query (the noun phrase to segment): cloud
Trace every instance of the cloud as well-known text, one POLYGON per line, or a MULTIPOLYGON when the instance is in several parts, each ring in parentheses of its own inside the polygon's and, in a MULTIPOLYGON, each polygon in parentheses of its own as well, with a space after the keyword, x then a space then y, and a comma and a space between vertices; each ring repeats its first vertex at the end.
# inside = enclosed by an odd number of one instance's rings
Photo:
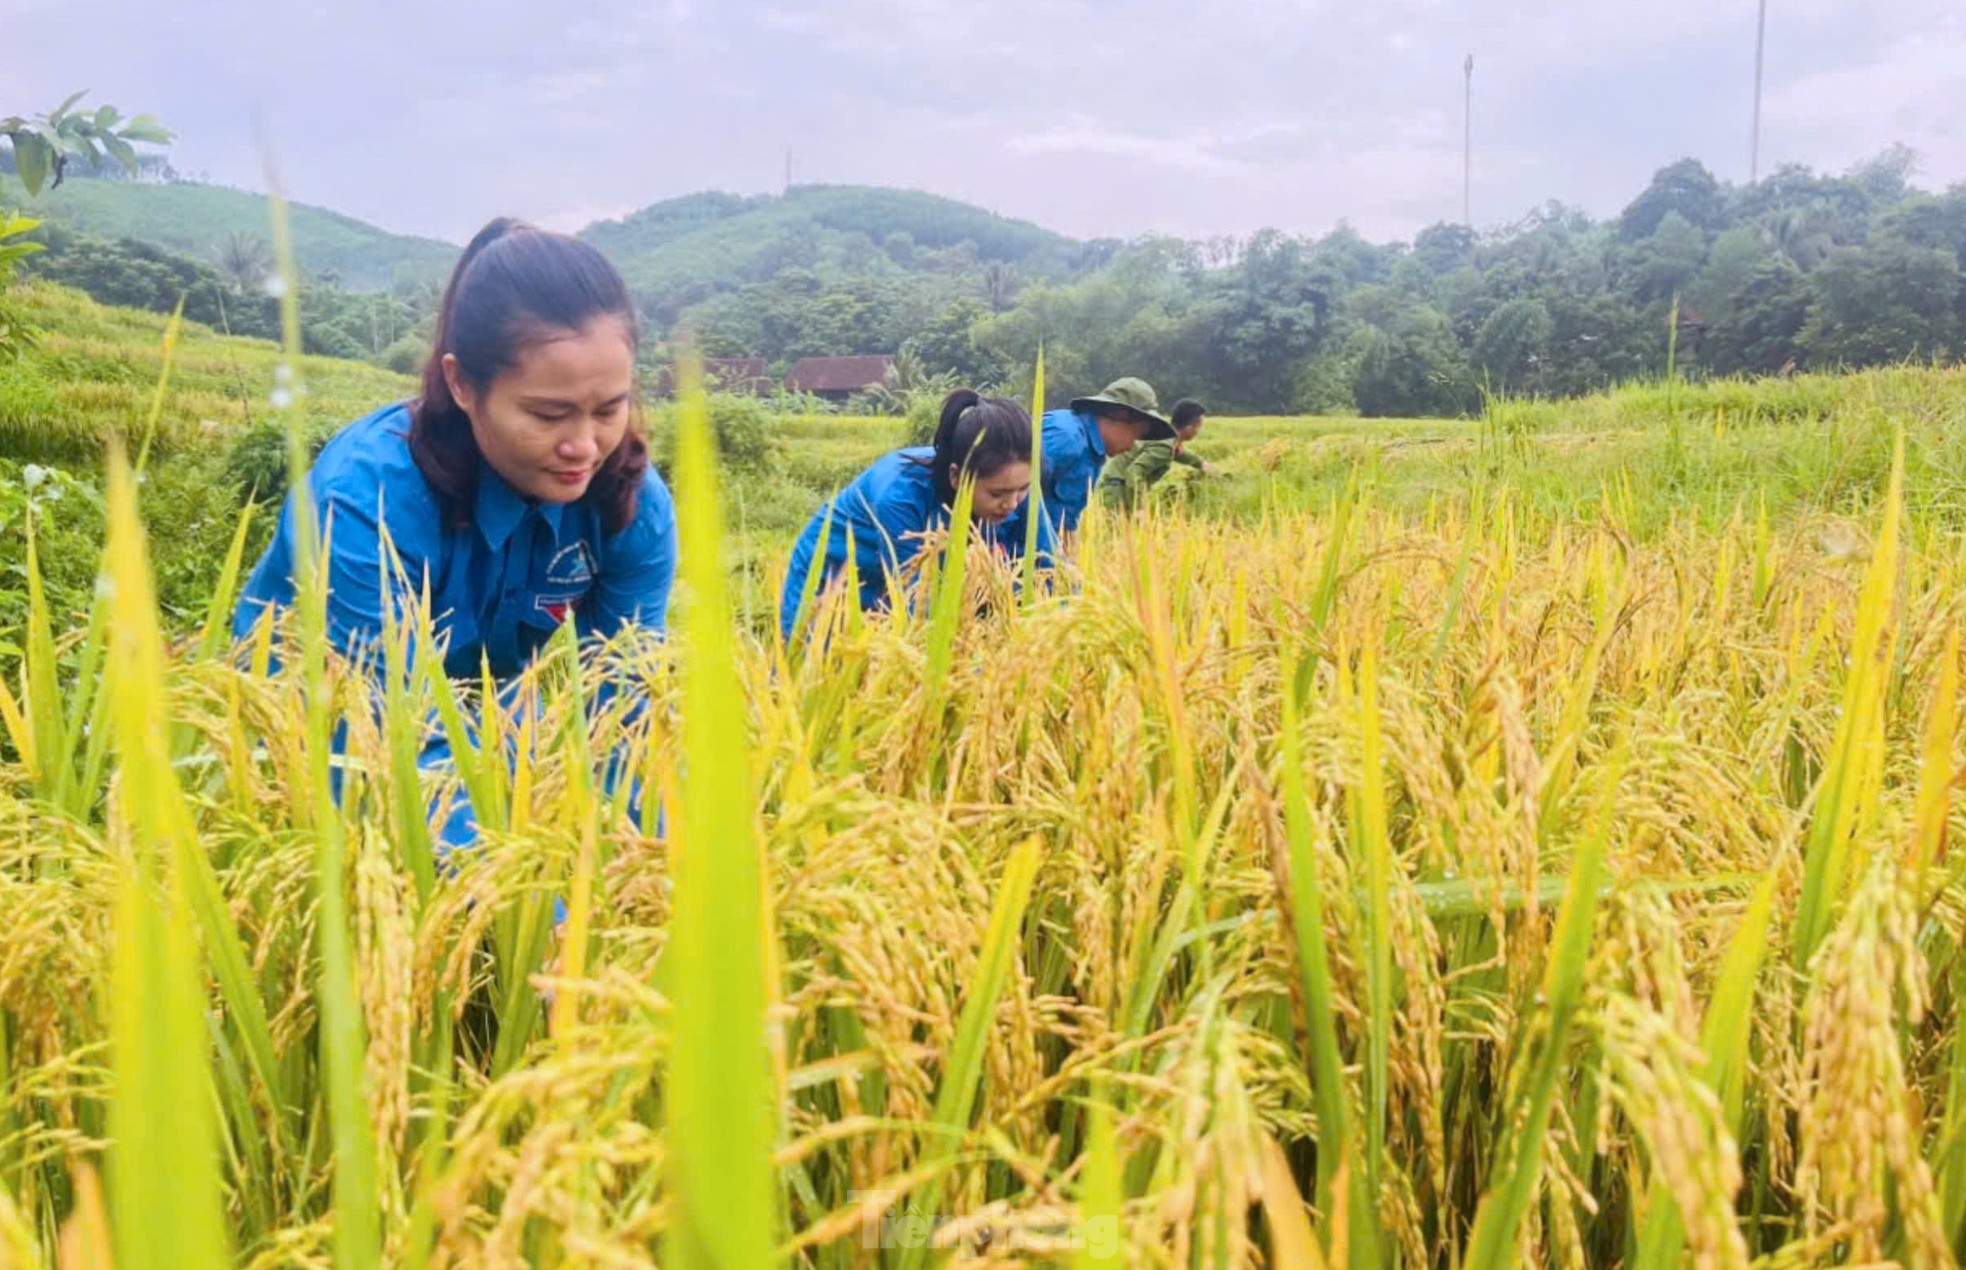
MULTIPOLYGON (((515 213, 562 226, 703 188, 775 191, 790 148, 799 181, 868 181, 934 190, 1083 236, 1246 234, 1264 225, 1317 234, 1346 219, 1371 236, 1402 236, 1461 213, 1462 57, 1475 53, 1473 203, 1479 223, 1505 222, 1552 198, 1608 215, 1628 201, 1656 168, 1690 153, 1730 180, 1746 176, 1755 6, 1690 0, 1392 0, 1214 0, 599 0, 482 0, 467 11, 431 0, 365 0, 268 6, 259 0, 98 0, 86 9, 49 0, 3 0, 9 47, 43 51, 11 63, 3 111, 42 109, 84 84, 126 110, 153 110, 179 133, 178 166, 249 186, 262 180, 256 126, 274 143, 290 193, 394 228, 462 239, 492 214, 515 213)), ((1928 184, 1966 180, 1966 147, 1956 103, 1966 98, 1966 42, 1955 0, 1783 0, 1769 15, 1764 160, 1841 168, 1900 139, 1921 150, 1928 184)))
POLYGON ((1205 136, 1174 137, 1120 132, 1082 122, 1049 128, 1043 132, 1009 138, 1004 147, 1011 153, 1033 155, 1084 155, 1139 160, 1179 170, 1222 173, 1241 166, 1214 152, 1212 138, 1205 136))
POLYGON ((1961 103, 1966 101, 1966 19, 1951 17, 1927 32, 1905 37, 1854 64, 1826 69, 1788 84, 1766 101, 1766 116, 1771 132, 1799 148, 1805 146, 1822 163, 1840 167, 1873 154, 1896 141, 1919 151, 1926 174, 1945 180, 1966 181, 1966 119, 1962 119, 1961 103))

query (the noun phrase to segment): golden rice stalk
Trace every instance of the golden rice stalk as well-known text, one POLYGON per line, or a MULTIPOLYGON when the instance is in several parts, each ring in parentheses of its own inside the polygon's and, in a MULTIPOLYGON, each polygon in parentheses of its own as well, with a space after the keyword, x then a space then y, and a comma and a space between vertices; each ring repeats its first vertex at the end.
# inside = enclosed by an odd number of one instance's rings
POLYGON ((1800 1109, 1801 1148, 1796 1180, 1807 1232, 1817 1233, 1836 1223, 1847 1227, 1852 1260, 1881 1260, 1894 1231, 1901 1231, 1911 1264, 1936 1267, 1954 1266, 1933 1174, 1923 1155, 1918 1102, 1900 1039, 1900 1027, 1917 1027, 1926 1011, 1927 980, 1910 886, 1887 856, 1880 855, 1811 963, 1811 982, 1803 1010, 1803 1099, 1800 1109))
POLYGON ((1611 758, 1592 824, 1573 856, 1571 873, 1545 967, 1541 1014, 1545 1024, 1532 1058, 1525 1057, 1508 1112, 1509 1133, 1506 1150, 1477 1207, 1465 1264, 1472 1270, 1505 1270, 1516 1262, 1518 1237, 1539 1183, 1540 1169, 1573 1019, 1582 1002, 1585 964, 1592 936, 1623 758, 1611 758))
MULTIPOLYGON (((953 1158, 970 1124, 999 1001, 1015 961, 1024 915, 1040 861, 1039 843, 1034 837, 1020 844, 1007 860, 981 948, 974 981, 967 992, 953 1041, 943 1065, 930 1124, 933 1136, 923 1150, 924 1164, 953 1158)), ((943 1193, 939 1181, 927 1187, 921 1207, 933 1218, 943 1193)), ((918 1244, 902 1252, 902 1270, 911 1270, 921 1264, 927 1244, 918 1244)))
POLYGON ((1882 527, 1857 605, 1856 624, 1849 648, 1848 668, 1835 740, 1819 783, 1804 856, 1804 873, 1793 938, 1794 965, 1805 969, 1828 930, 1853 871, 1850 858, 1852 835, 1873 811, 1869 797, 1882 765, 1882 710, 1891 673, 1889 630, 1895 610, 1904 473, 1904 446, 1902 432, 1896 440, 1882 527))

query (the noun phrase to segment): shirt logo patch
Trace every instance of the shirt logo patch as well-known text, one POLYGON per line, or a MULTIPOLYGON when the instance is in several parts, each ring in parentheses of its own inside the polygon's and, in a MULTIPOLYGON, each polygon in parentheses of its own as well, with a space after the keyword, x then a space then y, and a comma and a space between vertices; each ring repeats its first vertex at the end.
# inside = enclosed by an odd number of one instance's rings
POLYGON ((542 595, 535 599, 535 608, 550 618, 556 625, 564 623, 569 615, 575 612, 581 597, 577 595, 564 595, 546 596, 542 595))
POLYGON ((546 582, 555 585, 579 585, 591 582, 595 575, 594 561, 585 542, 576 542, 561 549, 552 559, 548 566, 546 582))

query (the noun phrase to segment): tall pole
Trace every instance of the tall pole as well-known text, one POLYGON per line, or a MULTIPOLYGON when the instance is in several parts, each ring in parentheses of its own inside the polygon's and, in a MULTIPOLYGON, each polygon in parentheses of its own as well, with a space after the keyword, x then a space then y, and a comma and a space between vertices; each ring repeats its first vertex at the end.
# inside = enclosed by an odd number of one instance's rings
POLYGON ((1766 14, 1767 0, 1760 0, 1758 10, 1754 82, 1753 120, 1751 137, 1750 184, 1758 182, 1758 173, 1766 14))
POLYGON ((1471 205, 1471 127, 1473 55, 1469 52, 1464 63, 1464 171, 1463 224, 1472 230, 1471 205))

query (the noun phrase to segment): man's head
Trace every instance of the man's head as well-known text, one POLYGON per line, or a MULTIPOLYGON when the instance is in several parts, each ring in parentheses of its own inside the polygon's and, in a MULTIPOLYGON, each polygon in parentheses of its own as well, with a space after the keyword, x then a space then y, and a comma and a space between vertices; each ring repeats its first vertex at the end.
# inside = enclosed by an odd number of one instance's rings
POLYGON ((1159 413, 1158 401, 1151 387, 1139 378, 1125 377, 1115 381, 1098 394, 1073 400, 1072 409, 1093 416, 1098 422, 1102 442, 1109 456, 1123 453, 1141 441, 1152 439, 1172 439, 1175 435, 1173 425, 1159 413))
POLYGON ((1182 399, 1176 403, 1170 413, 1170 419, 1177 438, 1184 443, 1193 441, 1200 432, 1205 421, 1206 412, 1201 403, 1193 399, 1182 399))

